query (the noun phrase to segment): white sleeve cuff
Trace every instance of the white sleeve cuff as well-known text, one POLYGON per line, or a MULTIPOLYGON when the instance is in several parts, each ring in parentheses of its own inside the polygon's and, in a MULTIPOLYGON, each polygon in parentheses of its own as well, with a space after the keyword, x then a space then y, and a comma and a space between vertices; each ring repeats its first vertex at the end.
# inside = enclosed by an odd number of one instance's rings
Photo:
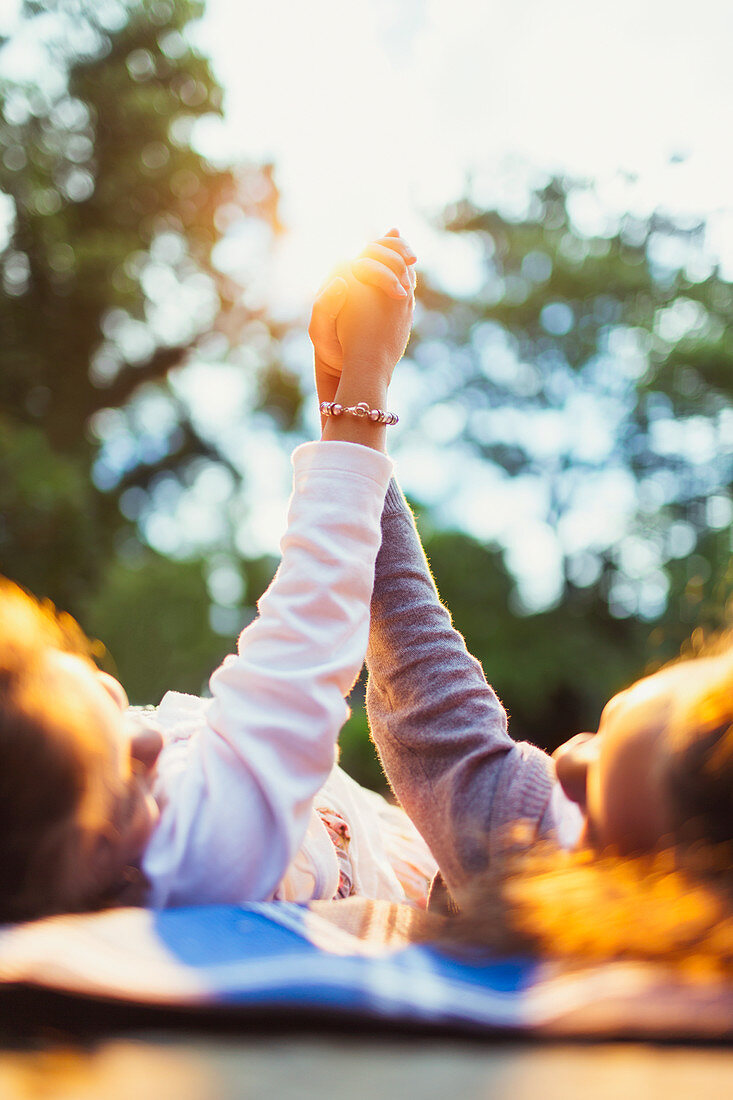
POLYGON ((381 451, 355 443, 342 441, 316 441, 302 444, 295 449, 292 456, 292 462, 296 480, 315 471, 339 471, 361 475, 374 481, 386 491, 393 469, 392 460, 381 451))

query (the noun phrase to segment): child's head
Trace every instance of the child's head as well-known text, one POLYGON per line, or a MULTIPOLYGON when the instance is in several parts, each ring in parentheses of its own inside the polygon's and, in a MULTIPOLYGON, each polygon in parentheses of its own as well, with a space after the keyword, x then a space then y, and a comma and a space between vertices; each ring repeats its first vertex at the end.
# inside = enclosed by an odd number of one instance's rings
POLYGON ((598 849, 612 848, 621 854, 648 851, 668 845, 721 844, 733 841, 733 650, 728 645, 718 654, 678 662, 640 681, 613 698, 604 709, 597 735, 581 734, 556 751, 557 775, 567 795, 579 804, 586 815, 586 840, 598 849))
POLYGON ((154 810, 144 782, 158 752, 154 745, 131 743, 125 719, 127 698, 116 680, 99 671, 90 659, 88 643, 74 621, 40 605, 18 587, 0 578, 0 921, 18 920, 56 912, 93 908, 123 888, 127 868, 136 864, 150 834, 154 810), (143 757, 142 764, 135 764, 135 756, 143 757))
POLYGON ((603 711, 597 734, 581 734, 556 751, 557 775, 567 795, 583 809, 587 823, 578 849, 568 853, 552 843, 510 844, 459 896, 462 913, 442 931, 450 943, 479 943, 500 954, 536 954, 580 962, 627 958, 708 969, 733 975, 733 656, 729 640, 717 654, 678 662, 636 683, 612 699, 603 711))

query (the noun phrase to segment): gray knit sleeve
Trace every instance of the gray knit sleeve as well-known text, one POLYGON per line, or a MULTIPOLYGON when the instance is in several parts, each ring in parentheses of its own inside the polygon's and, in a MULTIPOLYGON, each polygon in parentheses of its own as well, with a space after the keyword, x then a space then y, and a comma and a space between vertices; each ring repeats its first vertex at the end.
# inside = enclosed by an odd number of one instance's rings
POLYGON ((555 778, 551 759, 535 746, 515 743, 508 735, 506 713, 440 601, 411 514, 396 483, 390 483, 382 518, 382 545, 377 559, 368 654, 367 710, 372 735, 393 791, 427 841, 451 890, 459 889, 465 880, 485 865, 502 841, 506 826, 519 819, 531 821, 539 833, 550 827, 548 809, 555 778))

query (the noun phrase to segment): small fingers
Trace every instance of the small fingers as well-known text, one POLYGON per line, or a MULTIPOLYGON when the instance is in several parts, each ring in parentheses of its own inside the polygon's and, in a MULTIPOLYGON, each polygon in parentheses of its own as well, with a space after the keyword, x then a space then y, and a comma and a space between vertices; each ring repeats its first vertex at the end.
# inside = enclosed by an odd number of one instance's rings
POLYGON ((407 241, 400 236, 398 229, 391 229, 382 237, 373 242, 398 252, 403 258, 406 264, 413 264, 417 261, 417 256, 407 241))
POLYGON ((379 260, 367 256, 358 258, 351 266, 355 277, 361 282, 375 287, 382 290, 390 297, 403 300, 410 296, 411 290, 404 286, 394 271, 379 260))
POLYGON ((412 304, 415 304, 414 298, 417 281, 415 265, 417 258, 414 252, 405 240, 401 238, 398 229, 394 228, 389 230, 385 237, 373 243, 382 247, 393 248, 403 257, 409 282, 401 278, 402 285, 408 290, 412 298, 412 304))
POLYGON ((369 258, 382 264, 393 272, 407 291, 411 292, 411 284, 408 269, 403 257, 399 252, 387 247, 379 242, 371 242, 364 250, 360 258, 369 258))
POLYGON ((414 266, 408 268, 408 272, 410 280, 411 288, 411 292, 413 303, 414 305, 415 294, 417 281, 417 277, 416 270, 414 266))

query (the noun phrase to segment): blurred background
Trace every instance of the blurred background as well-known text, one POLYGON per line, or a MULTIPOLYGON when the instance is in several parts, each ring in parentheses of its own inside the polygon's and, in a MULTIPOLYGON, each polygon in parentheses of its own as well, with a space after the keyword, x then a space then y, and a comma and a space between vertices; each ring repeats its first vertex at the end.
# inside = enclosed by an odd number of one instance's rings
MULTIPOLYGON (((733 10, 726 0, 540 4, 537 0, 338 0, 208 0, 0 0, 0 571, 67 610, 107 646, 103 659, 137 703, 157 702, 166 688, 200 692, 274 572, 289 486, 289 453, 319 429, 306 327, 311 299, 331 265, 396 223, 422 258, 414 336, 393 385, 392 402, 402 421, 389 437, 400 480, 413 503, 441 593, 511 714, 513 733, 550 749, 580 729, 595 729, 603 703, 613 692, 729 621, 733 451, 733 157, 731 153, 733 10)), ((383 783, 367 735, 360 682, 343 740, 343 763, 366 784, 383 783)))

